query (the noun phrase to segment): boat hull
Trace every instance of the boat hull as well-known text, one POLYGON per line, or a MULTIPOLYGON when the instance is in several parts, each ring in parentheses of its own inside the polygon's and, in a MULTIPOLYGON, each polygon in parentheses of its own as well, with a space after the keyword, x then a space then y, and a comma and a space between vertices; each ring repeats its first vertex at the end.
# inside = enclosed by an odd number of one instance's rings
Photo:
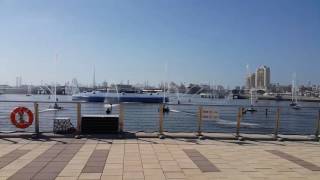
MULTIPOLYGON (((120 97, 120 102, 134 102, 149 103, 161 103, 163 102, 163 98, 159 97, 120 97)), ((166 102, 168 102, 168 98, 166 98, 166 102)))
POLYGON ((105 101, 105 97, 87 97, 87 100, 85 101, 92 102, 104 102, 105 101))
MULTIPOLYGON (((138 94, 116 94, 118 95, 112 94, 91 94, 85 93, 83 94, 73 95, 72 98, 72 100, 77 101, 96 102, 105 102, 113 104, 117 103, 126 102, 130 102, 149 103, 163 103, 164 98, 162 96, 158 95, 138 94)), ((167 96, 165 99, 165 102, 169 102, 169 98, 167 96)))

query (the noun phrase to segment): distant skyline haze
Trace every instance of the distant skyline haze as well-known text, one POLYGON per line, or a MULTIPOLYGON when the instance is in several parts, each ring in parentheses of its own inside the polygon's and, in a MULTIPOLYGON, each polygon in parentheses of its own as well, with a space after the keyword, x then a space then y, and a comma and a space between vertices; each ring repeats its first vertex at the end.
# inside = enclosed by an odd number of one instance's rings
POLYGON ((18 0, 0 0, 0 84, 6 84, 15 85, 16 77, 21 76, 24 84, 38 84, 42 81, 48 83, 57 82, 61 84, 76 77, 81 84, 93 85, 93 66, 96 73, 96 82, 101 83, 105 80, 110 83, 122 82, 143 83, 147 81, 151 84, 157 85, 164 81, 195 83, 214 83, 232 87, 245 85, 245 77, 248 71, 253 72, 262 64, 271 68, 271 83, 291 84, 292 74, 296 73, 297 81, 302 84, 307 84, 309 80, 314 84, 320 84, 320 1, 316 0, 201 0, 119 0, 30 0, 26 1, 18 0), (54 61, 58 53, 58 61, 54 61))

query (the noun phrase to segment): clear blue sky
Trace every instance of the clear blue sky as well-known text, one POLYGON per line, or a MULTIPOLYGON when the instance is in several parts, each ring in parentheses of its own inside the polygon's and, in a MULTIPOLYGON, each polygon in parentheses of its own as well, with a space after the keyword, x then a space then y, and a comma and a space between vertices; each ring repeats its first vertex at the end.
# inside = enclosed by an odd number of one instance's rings
POLYGON ((38 84, 42 80, 46 82, 52 82, 56 79, 61 83, 70 80, 75 77, 82 83, 91 83, 94 65, 96 69, 97 81, 120 82, 120 81, 143 82, 147 80, 152 83, 157 83, 163 80, 166 75, 169 80, 180 82, 215 82, 220 84, 234 86, 243 84, 246 71, 246 64, 250 65, 251 71, 264 64, 271 67, 272 75, 272 82, 290 84, 292 72, 296 72, 300 82, 307 82, 320 83, 320 0, 314 0, 136 0, 19 0, 0 0, 0 84, 6 83, 15 84, 15 77, 21 75, 24 82, 38 84), (59 54, 57 76, 55 70, 55 53, 59 54), (165 74, 165 66, 168 62, 168 70, 165 74))

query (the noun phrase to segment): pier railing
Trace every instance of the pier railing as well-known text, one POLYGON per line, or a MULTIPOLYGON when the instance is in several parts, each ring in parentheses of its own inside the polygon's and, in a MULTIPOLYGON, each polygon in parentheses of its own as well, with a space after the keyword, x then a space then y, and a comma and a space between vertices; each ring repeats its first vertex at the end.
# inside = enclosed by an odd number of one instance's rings
MULTIPOLYGON (((253 134, 272 135, 277 138, 280 135, 312 135, 317 138, 319 137, 320 127, 320 107, 303 107, 299 110, 292 109, 290 106, 254 106, 254 112, 249 111, 251 107, 249 106, 230 105, 168 104, 152 104, 130 103, 124 103, 112 106, 112 114, 118 114, 120 131, 131 132, 136 132, 157 133, 161 135, 168 133, 193 133, 199 136, 209 133, 226 133, 235 135, 235 137, 241 137, 242 134, 253 134)), ((60 117, 65 117, 70 118, 72 124, 77 132, 81 134, 81 119, 82 115, 103 115, 107 113, 103 103, 71 102, 59 102, 58 105, 63 109, 57 110, 53 109, 54 103, 49 101, 29 102, 31 101, 0 101, 0 134, 13 133, 53 133, 53 119, 60 117), (10 121, 10 114, 13 108, 20 106, 29 108, 34 113, 34 123, 29 127, 25 129, 19 129, 12 125, 10 121)))

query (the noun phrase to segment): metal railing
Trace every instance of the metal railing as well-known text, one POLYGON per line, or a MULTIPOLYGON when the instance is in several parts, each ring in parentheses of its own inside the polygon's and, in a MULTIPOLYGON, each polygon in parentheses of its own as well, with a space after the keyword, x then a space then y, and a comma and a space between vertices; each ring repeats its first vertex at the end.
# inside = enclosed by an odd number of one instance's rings
MULTIPOLYGON (((230 133, 235 134, 235 137, 241 137, 241 134, 273 134, 275 138, 281 135, 313 135, 318 139, 320 131, 320 107, 304 107, 300 110, 294 110, 288 106, 255 106, 256 112, 245 111, 250 107, 246 106, 232 105, 208 105, 186 104, 152 104, 130 103, 123 103, 113 107, 112 114, 119 114, 119 129, 122 133, 123 131, 132 132, 155 132, 163 135, 167 132, 175 132, 194 133, 200 137, 205 133, 230 133)), ((62 106, 62 110, 52 110, 53 102, 49 101, 29 102, 31 101, 0 101, 0 132, 4 133, 21 132, 38 133, 52 132, 53 126, 53 119, 57 117, 66 117, 70 118, 72 123, 79 133, 81 133, 81 117, 85 114, 106 114, 104 103, 71 102, 59 102, 59 106, 62 106), (10 122, 9 118, 11 110, 18 106, 23 106, 28 108, 34 112, 34 123, 28 128, 23 130, 15 128, 10 122)))

